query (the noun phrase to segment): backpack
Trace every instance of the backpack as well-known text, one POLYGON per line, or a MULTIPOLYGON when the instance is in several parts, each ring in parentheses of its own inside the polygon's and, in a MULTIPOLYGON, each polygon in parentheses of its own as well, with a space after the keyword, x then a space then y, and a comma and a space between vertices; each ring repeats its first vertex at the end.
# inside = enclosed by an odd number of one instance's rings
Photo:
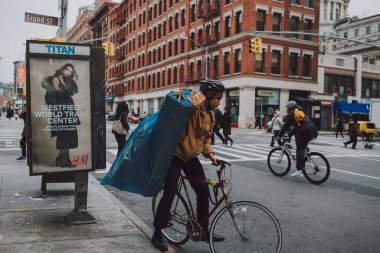
POLYGON ((300 123, 304 120, 305 116, 305 113, 301 110, 297 108, 294 111, 294 119, 297 124, 300 125, 300 123))

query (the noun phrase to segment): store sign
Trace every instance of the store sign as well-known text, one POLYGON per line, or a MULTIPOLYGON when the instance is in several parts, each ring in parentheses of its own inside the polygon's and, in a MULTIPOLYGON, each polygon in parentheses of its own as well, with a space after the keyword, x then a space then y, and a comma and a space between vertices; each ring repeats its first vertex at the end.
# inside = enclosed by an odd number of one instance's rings
POLYGON ((229 96, 232 97, 238 97, 240 94, 240 90, 230 90, 229 92, 229 96))
POLYGON ((271 97, 275 96, 275 91, 271 90, 258 90, 258 95, 264 97, 271 97))
POLYGON ((58 17, 56 17, 48 16, 25 12, 25 22, 29 22, 34 23, 48 25, 54 26, 58 26, 58 17))

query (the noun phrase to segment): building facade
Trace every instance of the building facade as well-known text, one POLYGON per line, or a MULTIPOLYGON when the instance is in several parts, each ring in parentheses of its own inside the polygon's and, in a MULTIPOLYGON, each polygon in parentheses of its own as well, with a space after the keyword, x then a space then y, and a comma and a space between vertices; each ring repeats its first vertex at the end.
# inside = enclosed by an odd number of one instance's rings
POLYGON ((78 14, 76 18, 76 22, 72 28, 68 31, 67 36, 67 41, 69 42, 78 43, 89 40, 92 38, 91 26, 89 25, 89 21, 92 17, 94 15, 95 7, 94 5, 89 5, 91 6, 86 6, 79 8, 78 14))
MULTIPOLYGON (((116 49, 115 56, 108 57, 107 84, 107 98, 112 97, 114 101, 108 100, 108 109, 114 110, 116 104, 124 100, 128 102, 132 111, 140 114, 144 112, 151 114, 160 109, 168 90, 186 87, 196 88, 200 80, 207 78, 219 79, 227 89, 221 106, 229 106, 233 116, 233 123, 240 127, 246 127, 253 123, 255 114, 263 114, 263 124, 271 118, 273 110, 279 109, 285 113, 285 106, 289 99, 294 99, 304 104, 306 111, 316 123, 320 126, 320 112, 319 91, 317 78, 318 60, 318 38, 302 35, 285 35, 259 34, 263 42, 263 54, 254 54, 249 52, 249 39, 258 36, 254 31, 319 31, 319 1, 301 0, 259 0, 255 1, 247 0, 234 1, 226 0, 158 0, 154 1, 136 0, 123 2, 108 13, 109 34, 116 49)), ((95 23, 100 23, 96 15, 90 24, 95 32, 95 23)))

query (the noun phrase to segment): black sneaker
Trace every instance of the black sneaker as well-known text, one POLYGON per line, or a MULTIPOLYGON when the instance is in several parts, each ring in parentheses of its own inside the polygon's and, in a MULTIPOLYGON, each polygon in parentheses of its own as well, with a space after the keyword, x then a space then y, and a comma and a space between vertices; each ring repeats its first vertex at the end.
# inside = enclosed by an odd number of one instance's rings
POLYGON ((166 251, 168 250, 168 246, 163 237, 161 230, 157 229, 156 229, 151 240, 151 242, 155 248, 156 248, 161 251, 166 251))
POLYGON ((21 156, 15 159, 19 161, 21 160, 25 160, 27 158, 23 156, 21 156))

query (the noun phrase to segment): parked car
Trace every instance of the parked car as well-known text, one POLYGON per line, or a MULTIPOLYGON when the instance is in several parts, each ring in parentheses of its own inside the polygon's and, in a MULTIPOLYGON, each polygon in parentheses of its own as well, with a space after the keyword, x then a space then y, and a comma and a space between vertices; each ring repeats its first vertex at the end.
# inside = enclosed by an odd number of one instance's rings
MULTIPOLYGON (((366 121, 359 121, 357 122, 359 125, 359 131, 362 136, 366 137, 368 141, 372 142, 374 136, 377 136, 378 132, 375 123, 370 122, 366 121)), ((351 124, 354 122, 350 122, 347 126, 346 131, 349 131, 350 127, 350 123, 351 124)))
POLYGON ((128 117, 128 122, 131 123, 138 124, 140 121, 140 116, 137 114, 129 114, 128 117))
POLYGON ((107 116, 107 120, 112 121, 116 120, 115 119, 115 117, 116 113, 114 112, 109 112, 107 116))

